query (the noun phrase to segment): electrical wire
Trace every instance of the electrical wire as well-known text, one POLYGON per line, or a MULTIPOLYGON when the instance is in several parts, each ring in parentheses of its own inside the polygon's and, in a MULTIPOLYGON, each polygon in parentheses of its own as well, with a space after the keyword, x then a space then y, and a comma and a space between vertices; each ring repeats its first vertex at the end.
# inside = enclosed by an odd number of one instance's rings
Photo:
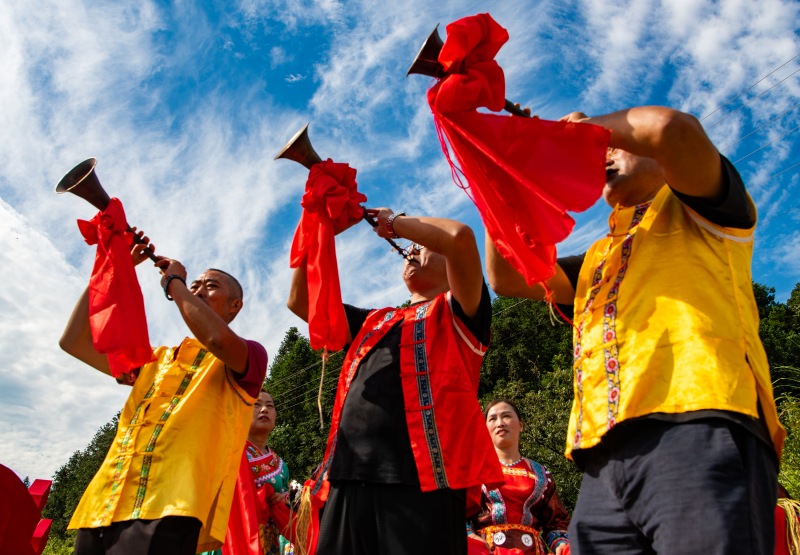
POLYGON ((740 143, 752 135, 759 130, 767 126, 775 121, 779 118, 790 112, 799 106, 800 106, 800 102, 795 104, 795 105, 776 116, 775 116, 765 123, 756 128, 752 131, 738 140, 727 145, 719 149, 721 153, 736 145, 740 143))
POLYGON ((722 109, 733 102, 758 84, 770 76, 774 73, 799 57, 800 57, 800 53, 799 53, 793 57, 785 62, 781 65, 773 70, 769 73, 761 78, 757 81, 741 91, 735 96, 728 101, 700 119, 700 121, 703 121, 718 111, 722 109))
POLYGON ((800 68, 799 68, 780 81, 776 83, 756 96, 748 100, 713 123, 705 127, 707 131, 712 129, 720 123, 743 108, 764 95, 791 77, 800 72, 800 68))
POLYGON ((784 138, 795 131, 800 128, 800 124, 783 135, 769 142, 754 150, 742 157, 732 162, 734 165, 739 162, 745 159, 776 142, 784 138))

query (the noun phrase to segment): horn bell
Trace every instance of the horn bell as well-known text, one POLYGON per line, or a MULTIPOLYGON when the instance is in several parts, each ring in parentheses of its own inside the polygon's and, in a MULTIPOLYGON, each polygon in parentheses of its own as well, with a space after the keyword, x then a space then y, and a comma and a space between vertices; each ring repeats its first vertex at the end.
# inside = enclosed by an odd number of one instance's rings
POLYGON ((76 166, 61 179, 55 190, 59 194, 67 192, 73 193, 87 201, 101 211, 105 210, 110 202, 110 198, 103 188, 98 179, 95 170, 97 159, 93 157, 82 162, 76 166))
POLYGON ((275 157, 275 160, 282 159, 288 159, 299 163, 310 170, 313 165, 322 162, 321 158, 314 149, 310 141, 308 134, 308 130, 309 124, 306 124, 301 130, 296 133, 275 157))
POLYGON ((442 79, 445 75, 444 69, 438 60, 438 56, 442 49, 444 43, 438 32, 438 23, 422 46, 414 61, 407 72, 406 76, 413 74, 420 74, 442 79))

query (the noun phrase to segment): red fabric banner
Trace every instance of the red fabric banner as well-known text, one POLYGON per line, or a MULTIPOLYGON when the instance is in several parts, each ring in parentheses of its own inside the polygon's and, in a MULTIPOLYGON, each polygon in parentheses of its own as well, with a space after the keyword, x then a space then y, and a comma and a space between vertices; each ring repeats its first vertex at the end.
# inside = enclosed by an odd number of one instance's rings
MULTIPOLYGON (((243 451, 233 497, 225 541, 222 551, 226 555, 262 555, 259 533, 259 522, 267 522, 269 515, 269 508, 264 497, 257 494, 250 466, 245 452, 243 451)), ((267 484, 263 489, 271 495, 274 490, 267 484)))
POLYGON ((97 244, 95 261, 89 283, 89 320, 95 349, 107 356, 112 376, 118 377, 154 359, 148 333, 143 299, 130 252, 133 237, 128 227, 121 201, 113 197, 106 210, 98 213, 91 221, 78 220, 78 227, 88 245, 97 244))
POLYGON ((499 49, 508 39, 508 33, 487 14, 477 14, 447 25, 447 37, 438 59, 448 73, 428 91, 428 99, 443 149, 453 171, 454 180, 465 190, 477 207, 487 229, 502 256, 532 285, 549 279, 555 272, 556 251, 555 244, 565 239, 574 228, 574 220, 565 212, 586 210, 600 197, 605 181, 605 159, 610 133, 604 128, 592 125, 481 113, 476 111, 480 106, 499 111, 504 105, 505 89, 502 70, 493 59, 499 49), (459 167, 451 160, 450 149, 457 160, 459 167), (462 185, 460 173, 466 178, 468 186, 462 185))
POLYGON ((357 191, 356 170, 343 163, 335 163, 329 159, 311 167, 301 203, 304 209, 293 239, 290 255, 290 267, 296 268, 305 263, 307 271, 309 300, 308 305, 308 316, 310 345, 314 349, 340 350, 346 342, 348 326, 342 302, 335 246, 335 233, 344 229, 353 222, 363 218, 363 208, 359 205, 367 200, 366 196, 357 191))

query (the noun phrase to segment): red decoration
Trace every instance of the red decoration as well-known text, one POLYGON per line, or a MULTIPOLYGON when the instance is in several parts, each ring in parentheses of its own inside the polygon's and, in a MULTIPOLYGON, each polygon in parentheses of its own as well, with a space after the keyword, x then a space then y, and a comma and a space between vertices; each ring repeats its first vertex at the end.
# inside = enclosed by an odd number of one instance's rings
POLYGON ((89 246, 97 244, 96 257, 89 284, 89 318, 94 346, 98 352, 106 354, 113 377, 118 377, 155 359, 149 340, 143 300, 130 252, 133 237, 128 228, 123 207, 118 199, 112 197, 107 208, 89 221, 77 220, 80 231, 89 246))
POLYGON ((259 536, 259 522, 267 522, 269 508, 263 498, 257 495, 252 474, 245 451, 243 452, 233 497, 223 551, 227 555, 262 555, 259 536))
POLYGON ((508 39, 508 33, 486 13, 459 20, 447 26, 447 36, 438 59, 448 73, 428 91, 428 98, 443 149, 453 171, 454 180, 466 191, 480 212, 483 222, 501 254, 532 285, 554 276, 556 255, 555 244, 565 239, 574 228, 574 220, 565 212, 587 210, 601 195, 605 179, 605 158, 610 132, 604 128, 592 125, 481 113, 475 111, 479 106, 499 111, 504 105, 505 89, 502 70, 493 59, 499 49, 508 39), (447 143, 459 164, 459 169, 451 158, 447 143), (462 186, 460 172, 466 179, 469 186, 462 186))
POLYGON ((363 209, 359 204, 366 201, 366 196, 357 191, 356 170, 343 163, 335 163, 329 159, 311 167, 301 203, 304 209, 293 239, 290 255, 290 267, 296 268, 305 263, 307 271, 309 299, 308 316, 310 343, 313 349, 340 350, 346 342, 348 327, 341 296, 338 268, 335 249, 335 234, 363 217, 363 209))
POLYGON ((29 488, 7 467, 0 465, 0 534, 0 552, 18 555, 41 555, 48 540, 52 519, 41 519, 41 512, 46 504, 52 481, 36 479, 29 488))
POLYGON ((274 522, 281 534, 288 538, 294 538, 295 532, 292 528, 292 518, 291 509, 281 501, 270 506, 269 499, 275 492, 274 487, 267 483, 263 484, 260 488, 256 488, 247 455, 244 450, 241 460, 232 502, 225 540, 222 551, 226 555, 263 555, 259 535, 259 525, 274 522))
POLYGON ((491 552, 487 546, 485 541, 476 539, 472 537, 468 537, 468 550, 467 555, 492 555, 491 552))

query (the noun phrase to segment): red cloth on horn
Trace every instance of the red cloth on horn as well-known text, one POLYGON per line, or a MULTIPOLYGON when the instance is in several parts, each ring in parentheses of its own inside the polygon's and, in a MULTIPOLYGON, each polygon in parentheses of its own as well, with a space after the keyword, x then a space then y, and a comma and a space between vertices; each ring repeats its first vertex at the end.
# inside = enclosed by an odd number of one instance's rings
POLYGON ((363 217, 363 208, 359 205, 367 200, 366 196, 357 191, 356 170, 343 163, 335 163, 330 159, 312 166, 301 203, 304 209, 293 239, 290 255, 290 267, 295 268, 306 263, 309 296, 308 309, 309 334, 311 347, 317 349, 340 350, 347 340, 348 326, 342 302, 334 239, 335 233, 363 217))
POLYGON ((143 299, 130 252, 133 236, 128 227, 121 201, 112 197, 107 208, 89 221, 78 220, 78 228, 89 246, 97 244, 95 261, 89 283, 89 321, 95 350, 107 356, 112 376, 118 377, 154 359, 148 333, 143 299))
POLYGON ((447 26, 447 37, 438 59, 448 73, 428 91, 428 98, 443 149, 453 171, 454 180, 467 191, 482 216, 483 222, 501 254, 531 285, 554 276, 556 256, 555 244, 565 239, 574 228, 574 220, 565 212, 587 210, 601 195, 605 179, 605 159, 610 131, 593 125, 481 113, 475 111, 479 106, 499 111, 504 105, 505 88, 502 70, 492 58, 509 36, 488 14, 480 14, 459 20, 447 26), (459 173, 466 177, 469 187, 463 187, 459 173), (458 169, 451 158, 447 142, 459 165, 458 169))

